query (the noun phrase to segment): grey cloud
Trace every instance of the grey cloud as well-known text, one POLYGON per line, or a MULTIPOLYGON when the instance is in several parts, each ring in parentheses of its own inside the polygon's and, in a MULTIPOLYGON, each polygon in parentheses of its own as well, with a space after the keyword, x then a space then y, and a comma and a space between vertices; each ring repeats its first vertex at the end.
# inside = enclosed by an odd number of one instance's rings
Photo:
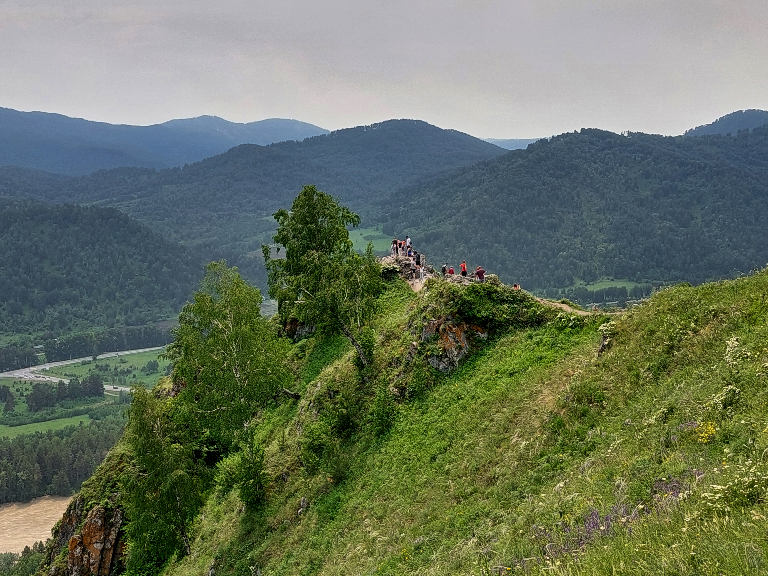
POLYGON ((676 133, 741 107, 768 107, 768 34, 768 4, 755 1, 727 2, 711 0, 585 1, 518 0, 380 1, 360 0, 259 2, 225 0, 218 2, 97 2, 0 2, 0 72, 6 80, 0 89, 0 105, 26 109, 37 108, 103 120, 146 123, 207 113, 242 121, 285 115, 333 128, 397 117, 415 117, 482 136, 535 137, 590 126, 668 133, 676 133))

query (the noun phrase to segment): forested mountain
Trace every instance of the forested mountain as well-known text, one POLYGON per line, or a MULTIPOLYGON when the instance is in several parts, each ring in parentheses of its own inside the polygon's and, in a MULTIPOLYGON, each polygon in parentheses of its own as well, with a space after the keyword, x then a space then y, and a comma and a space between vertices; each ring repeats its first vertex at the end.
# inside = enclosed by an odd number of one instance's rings
POLYGON ((418 248, 430 255, 433 265, 445 259, 457 266, 465 257, 472 268, 479 264, 507 281, 534 288, 570 286, 577 278, 588 282, 605 277, 643 281, 701 281, 746 272, 768 261, 768 127, 733 137, 665 137, 640 134, 619 135, 592 129, 542 140, 528 147, 397 194, 408 202, 388 202, 396 210, 383 231, 401 236, 410 234, 418 248))
POLYGON ((184 247, 169 241, 115 209, 67 205, 55 206, 30 201, 0 198, 0 335, 49 332, 59 336, 83 328, 139 325, 175 316, 202 276, 203 269, 200 260, 184 247))
POLYGON ((733 112, 726 115, 709 124, 703 125, 689 130, 684 133, 685 136, 699 136, 720 134, 721 135, 735 135, 742 130, 750 130, 768 124, 768 111, 752 109, 733 112))
POLYGON ((217 117, 208 116, 179 120, 148 126, 117 125, 40 112, 22 112, 0 107, 0 166, 9 165, 28 167, 61 174, 74 175, 88 174, 97 170, 125 166, 136 166, 160 168, 179 166, 221 153, 237 145, 245 143, 266 144, 287 140, 298 140, 328 132, 322 128, 294 120, 270 119, 244 124, 229 122, 217 117))
MULTIPOLYGON (((65 180, 36 172, 13 169, 0 170, 0 194, 33 197, 51 202, 97 203, 116 207, 176 240, 193 245, 210 259, 223 257, 247 271, 249 261, 238 261, 237 256, 259 249, 261 244, 269 240, 275 223, 270 214, 291 201, 304 184, 315 184, 317 188, 341 199, 371 223, 371 208, 383 197, 423 179, 505 153, 503 149, 462 133, 438 128, 421 121, 393 120, 374 125, 341 130, 299 142, 284 142, 268 146, 242 145, 222 154, 182 168, 157 171, 138 168, 121 168, 65 180)), ((377 207, 387 213, 396 206, 377 207)), ((400 197, 395 202, 401 205, 408 198, 400 197)), ((256 271, 248 277, 259 279, 256 271)))

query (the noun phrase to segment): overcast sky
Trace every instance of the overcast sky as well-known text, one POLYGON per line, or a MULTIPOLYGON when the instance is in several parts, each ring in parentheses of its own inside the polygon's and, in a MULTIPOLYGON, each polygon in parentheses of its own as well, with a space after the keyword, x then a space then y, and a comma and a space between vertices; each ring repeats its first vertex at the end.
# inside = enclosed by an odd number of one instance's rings
POLYGON ((38 110, 115 123, 149 124, 210 113, 239 123, 273 117, 300 119, 332 130, 394 118, 416 118, 481 137, 526 138, 545 136, 585 127, 676 134, 735 110, 751 108, 768 109, 768 0, 275 0, 270 2, 235 0, 10 0, 0 0, 0 106, 22 110, 38 110))

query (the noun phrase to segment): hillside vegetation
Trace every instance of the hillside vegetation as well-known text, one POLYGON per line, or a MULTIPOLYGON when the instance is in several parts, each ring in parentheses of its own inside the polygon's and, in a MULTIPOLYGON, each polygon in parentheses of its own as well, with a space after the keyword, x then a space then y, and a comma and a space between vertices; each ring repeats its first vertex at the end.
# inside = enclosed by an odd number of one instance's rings
POLYGON ((0 303, 0 371, 22 366, 22 357, 34 357, 33 344, 45 345, 49 360, 83 356, 108 350, 120 350, 123 344, 151 346, 165 343, 165 336, 151 324, 172 319, 191 293, 203 270, 201 263, 190 251, 170 241, 114 209, 68 205, 56 206, 24 200, 0 198, 0 303))
POLYGON ((272 213, 289 202, 305 184, 312 183, 362 213, 368 225, 375 223, 379 200, 404 186, 505 153, 503 149, 460 132, 442 129, 415 120, 393 120, 378 124, 335 131, 298 142, 285 142, 268 146, 241 145, 225 153, 179 169, 155 170, 139 168, 121 168, 70 179, 17 168, 0 169, 0 195, 32 198, 53 203, 97 204, 117 208, 170 238, 191 247, 207 261, 224 258, 263 288, 267 285, 260 257, 253 258, 275 230, 272 213))
POLYGON ((643 283, 687 281, 697 283, 749 272, 768 263, 768 233, 763 223, 768 215, 768 127, 730 137, 665 137, 634 133, 622 135, 596 130, 584 130, 538 141, 523 151, 513 151, 400 194, 411 200, 397 205, 383 231, 391 234, 406 230, 433 263, 447 260, 455 266, 464 258, 472 268, 478 264, 509 282, 520 282, 526 288, 561 288, 605 278, 643 283))
POLYGON ((768 124, 768 111, 755 109, 749 109, 736 111, 721 117, 711 123, 687 130, 684 134, 686 136, 701 136, 718 134, 723 135, 737 135, 740 131, 744 130, 748 131, 768 124))
MULTIPOLYGON (((227 452, 199 454, 193 477, 202 479, 182 542, 159 572, 170 575, 215 574, 607 574, 755 574, 767 570, 768 550, 765 534, 768 489, 766 404, 767 400, 768 272, 693 288, 685 284, 656 293, 648 302, 620 316, 576 316, 542 304, 521 291, 493 283, 461 286, 434 279, 417 295, 398 279, 388 285, 371 326, 375 335, 373 366, 364 379, 344 338, 315 336, 291 345, 287 360, 298 401, 285 396, 258 409, 244 433, 220 428, 216 437, 236 439, 227 452), (438 360, 455 359, 452 371, 438 360)), ((84 501, 107 502, 117 474, 125 487, 139 468, 125 465, 138 438, 127 437, 84 488, 84 501)), ((184 406, 183 396, 159 401, 158 413, 170 414, 184 406)))

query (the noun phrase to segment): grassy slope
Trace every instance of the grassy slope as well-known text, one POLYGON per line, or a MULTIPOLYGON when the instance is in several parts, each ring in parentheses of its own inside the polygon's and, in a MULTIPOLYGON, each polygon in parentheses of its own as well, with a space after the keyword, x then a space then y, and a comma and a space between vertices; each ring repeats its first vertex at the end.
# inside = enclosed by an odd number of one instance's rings
POLYGON ((36 423, 26 424, 18 426, 14 426, 0 425, 0 437, 14 438, 20 435, 33 433, 59 430, 67 427, 67 426, 83 424, 84 426, 88 425, 91 419, 87 414, 83 415, 57 419, 36 423))
MULTIPOLYGON (((168 574, 205 574, 214 560, 218 574, 250 574, 253 566, 265 574, 473 574, 508 573, 607 574, 614 569, 623 574, 757 574, 768 566, 766 534, 768 467, 760 462, 768 444, 766 404, 768 273, 695 288, 682 286, 658 293, 649 303, 615 320, 610 349, 597 358, 598 324, 561 317, 540 328, 512 332, 495 340, 449 377, 385 370, 389 378, 427 379, 433 385, 413 399, 396 404, 397 420, 390 432, 378 441, 366 436, 364 429, 340 440, 311 473, 301 469, 302 442, 317 431, 313 423, 336 409, 369 411, 371 394, 357 394, 350 354, 336 341, 327 355, 322 342, 302 345, 296 364, 328 362, 316 379, 304 371, 305 398, 262 416, 261 426, 271 484, 268 506, 259 514, 244 512, 235 493, 212 495, 198 522, 193 555, 169 567, 168 574), (309 509, 297 515, 302 496, 308 499, 309 509)), ((378 324, 380 366, 405 353, 402 336, 415 296, 401 292, 387 295, 386 312, 378 324)))

